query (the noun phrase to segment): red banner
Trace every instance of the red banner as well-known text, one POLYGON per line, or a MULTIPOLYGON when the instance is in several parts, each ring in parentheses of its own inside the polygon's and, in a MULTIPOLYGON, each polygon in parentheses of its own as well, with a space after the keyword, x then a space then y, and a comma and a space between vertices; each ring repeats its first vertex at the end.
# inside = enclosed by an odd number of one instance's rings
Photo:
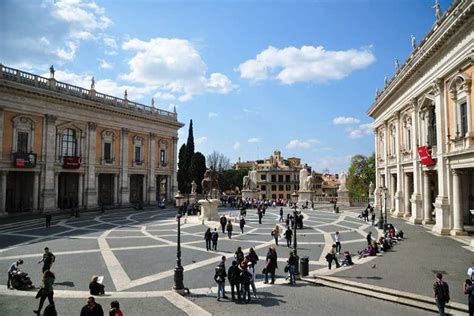
POLYGON ((81 157, 68 156, 63 158, 63 168, 68 169, 76 169, 80 168, 81 162, 81 157))
POLYGON ((431 156, 430 150, 429 150, 428 146, 421 146, 419 147, 418 148, 418 153, 420 157, 421 163, 426 166, 431 166, 435 164, 436 163, 431 156))
POLYGON ((36 165, 36 154, 34 153, 14 153, 13 156, 14 162, 14 166, 18 168, 34 168, 36 165))

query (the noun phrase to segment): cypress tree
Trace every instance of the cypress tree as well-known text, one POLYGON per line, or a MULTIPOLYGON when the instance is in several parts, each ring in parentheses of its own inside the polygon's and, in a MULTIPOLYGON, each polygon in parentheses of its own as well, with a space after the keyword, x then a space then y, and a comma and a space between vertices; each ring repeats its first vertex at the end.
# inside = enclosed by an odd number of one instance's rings
POLYGON ((194 144, 193 127, 193 123, 191 119, 190 121, 187 143, 186 144, 186 152, 184 162, 183 169, 186 170, 185 181, 183 185, 184 190, 181 192, 186 193, 190 193, 191 188, 190 185, 191 184, 190 169, 191 160, 194 154, 195 147, 194 144))
POLYGON ((185 193, 187 183, 189 182, 188 173, 188 171, 186 167, 186 157, 187 155, 186 144, 184 144, 180 147, 179 154, 178 169, 177 173, 178 189, 181 193, 185 193))
POLYGON ((202 187, 201 183, 203 179, 205 171, 206 171, 206 160, 205 156, 201 153, 200 152, 196 152, 192 157, 190 165, 189 174, 191 178, 191 182, 192 181, 194 180, 197 185, 197 193, 202 193, 202 187))

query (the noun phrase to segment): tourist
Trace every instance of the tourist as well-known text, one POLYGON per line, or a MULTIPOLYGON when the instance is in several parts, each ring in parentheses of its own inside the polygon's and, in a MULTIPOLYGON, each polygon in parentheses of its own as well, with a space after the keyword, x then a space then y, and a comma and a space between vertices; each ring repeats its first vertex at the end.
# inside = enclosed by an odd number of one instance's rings
POLYGON ((278 247, 278 241, 280 237, 280 231, 278 223, 272 231, 271 234, 274 237, 275 243, 278 247))
POLYGON ((45 224, 46 228, 49 228, 51 225, 52 216, 51 213, 47 213, 45 216, 45 224))
POLYGON ((351 254, 347 251, 345 251, 343 255, 344 255, 344 258, 341 263, 342 266, 352 266, 354 264, 352 260, 351 254))
POLYGON ((229 267, 228 272, 227 274, 231 289, 231 297, 232 301, 235 301, 235 293, 237 293, 238 301, 241 301, 240 277, 240 270, 238 266, 238 262, 234 260, 232 263, 231 267, 229 267))
POLYGON ((104 316, 104 313, 101 305, 95 302, 95 298, 91 296, 87 298, 87 304, 83 307, 81 311, 80 316, 104 316))
POLYGON ((42 271, 43 273, 48 270, 50 270, 51 267, 55 260, 55 257, 53 253, 49 251, 49 248, 47 247, 45 248, 44 249, 44 253, 42 258, 39 262, 38 260, 38 264, 42 262, 43 262, 43 266, 42 271))
POLYGON ((257 212, 258 214, 259 224, 262 224, 262 220, 263 214, 260 208, 259 210, 258 208, 257 212))
POLYGON ((105 286, 102 284, 98 282, 98 276, 94 275, 91 280, 89 284, 89 288, 91 296, 92 295, 96 295, 96 296, 105 294, 105 286))
POLYGON ((37 310, 32 311, 38 315, 42 314, 41 313, 41 310, 46 299, 47 297, 48 299, 49 304, 55 305, 54 304, 54 299, 53 301, 54 295, 53 285, 55 278, 55 277, 54 273, 49 270, 45 270, 42 280, 42 285, 36 296, 36 298, 40 298, 39 306, 38 306, 37 310))
POLYGON ((254 248, 251 247, 247 256, 245 257, 248 259, 247 261, 252 263, 254 267, 259 259, 259 258, 254 249, 254 248))
POLYGON ((280 213, 279 222, 284 222, 283 215, 284 215, 282 206, 280 209, 280 213))
POLYGON ((332 263, 334 260, 336 264, 336 268, 339 268, 340 266, 340 265, 337 259, 336 254, 336 246, 337 245, 333 244, 330 251, 326 256, 326 260, 328 261, 328 267, 330 271, 331 269, 332 263))
POLYGON ((247 265, 247 270, 251 275, 252 276, 250 284, 251 285, 254 296, 254 298, 257 298, 257 295, 255 283, 255 264, 250 261, 249 261, 247 265))
POLYGON ((230 218, 227 224, 227 228, 228 238, 231 239, 232 237, 233 226, 231 221, 230 218))
MULTIPOLYGON (((468 277, 469 275, 470 280, 474 282, 474 266, 473 264, 473 266, 469 267, 467 271, 468 277)), ((474 261, 473 263, 474 264, 474 261)))
POLYGON ((250 286, 252 279, 252 275, 248 270, 246 266, 241 273, 240 276, 240 280, 242 288, 243 295, 243 299, 246 304, 250 303, 251 297, 250 290, 250 286))
POLYGON ((227 219, 224 214, 220 219, 221 229, 222 227, 222 233, 225 234, 225 228, 227 223, 227 219))
POLYGON ((284 237, 285 237, 287 243, 287 247, 290 248, 292 244, 292 234, 293 234, 291 229, 289 228, 291 227, 287 227, 284 233, 284 237))
POLYGON ((287 217, 285 221, 286 228, 287 227, 291 226, 290 225, 290 215, 288 212, 287 217))
POLYGON ((240 264, 244 259, 244 253, 242 251, 241 247, 239 246, 234 254, 234 257, 239 265, 240 265, 240 264))
POLYGON ((109 316, 124 316, 123 312, 120 309, 120 305, 118 301, 112 301, 110 304, 109 316))
POLYGON ((468 302, 469 316, 474 316, 474 285, 471 279, 466 279, 464 286, 464 292, 467 296, 468 294, 468 302))
POLYGON ((222 297, 223 298, 228 299, 228 298, 225 294, 225 279, 227 275, 225 267, 225 263, 226 257, 222 255, 221 260, 221 261, 217 267, 215 268, 215 272, 214 279, 218 286, 217 293, 217 301, 220 301, 221 295, 222 297))
POLYGON ((10 285, 12 285, 11 289, 12 288, 13 290, 12 277, 13 279, 13 274, 19 271, 19 266, 23 264, 23 260, 21 259, 19 259, 11 265, 8 271, 7 288, 10 289, 10 285))
POLYGON ((219 237, 218 235, 217 228, 214 228, 214 230, 211 235, 212 243, 212 247, 214 251, 217 251, 217 247, 218 237, 219 237))
POLYGON ((288 265, 288 271, 290 279, 290 283, 291 285, 295 285, 296 281, 296 266, 298 263, 298 259, 294 251, 292 251, 289 253, 289 257, 287 261, 288 265))
POLYGON ((375 226, 375 221, 376 217, 375 212, 372 211, 371 216, 371 225, 374 226, 375 226))
POLYGON ((241 232, 243 235, 244 231, 244 228, 246 223, 244 218, 243 215, 240 219, 240 226, 241 232))
POLYGON ((449 288, 448 284, 444 281, 442 279, 442 274, 437 272, 436 277, 436 278, 433 284, 433 295, 436 301, 436 302, 440 316, 444 316, 445 314, 445 304, 450 302, 449 288))
POLYGON ((337 254, 340 254, 341 248, 341 241, 340 243, 341 239, 340 234, 338 231, 336 231, 335 236, 335 240, 336 250, 337 254))
POLYGON ((211 250, 211 245, 212 235, 211 230, 212 229, 208 228, 205 233, 204 237, 206 244, 206 249, 207 251, 211 250))
POLYGON ((274 284, 275 280, 275 271, 278 267, 277 266, 277 256, 276 251, 274 247, 270 247, 266 257, 266 263, 263 272, 265 275, 265 279, 264 284, 268 284, 268 274, 272 275, 271 276, 271 284, 274 284))

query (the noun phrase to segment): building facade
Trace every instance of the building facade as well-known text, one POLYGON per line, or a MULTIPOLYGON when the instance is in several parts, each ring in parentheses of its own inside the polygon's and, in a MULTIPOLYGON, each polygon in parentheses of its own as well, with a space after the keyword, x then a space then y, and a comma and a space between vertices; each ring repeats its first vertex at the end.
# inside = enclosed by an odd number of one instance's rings
POLYGON ((54 211, 60 209, 86 209, 97 208, 101 205, 126 206, 138 202, 152 204, 161 199, 171 200, 177 189, 176 173, 177 163, 177 131, 184 125, 178 122, 176 112, 169 112, 129 101, 126 94, 123 99, 96 92, 92 81, 90 90, 54 80, 54 68, 50 69, 50 79, 0 65, 0 170, 0 216, 20 212, 54 211))
POLYGON ((470 210, 474 210, 474 110, 472 82, 474 67, 474 3, 470 1, 461 1, 455 0, 449 9, 438 18, 430 32, 414 49, 403 65, 397 68, 395 75, 377 95, 375 101, 367 113, 376 120, 374 124, 376 156, 376 176, 375 207, 387 209, 396 216, 404 217, 414 223, 434 224, 433 231, 440 234, 465 234, 465 225, 473 225, 470 210))

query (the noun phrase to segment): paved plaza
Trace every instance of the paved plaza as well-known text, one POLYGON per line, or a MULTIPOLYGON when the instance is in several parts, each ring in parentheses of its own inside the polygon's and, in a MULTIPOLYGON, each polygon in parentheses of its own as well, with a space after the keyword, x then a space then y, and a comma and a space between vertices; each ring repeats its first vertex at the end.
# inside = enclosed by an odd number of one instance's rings
MULTIPOLYGON (((316 305, 322 314, 334 314, 346 311, 349 307, 359 315, 366 315, 365 308, 386 306, 387 315, 396 315, 403 312, 417 315, 425 312, 302 282, 295 287, 287 286, 283 270, 289 251, 283 238, 277 248, 278 258, 277 283, 272 286, 264 284, 261 273, 268 248, 275 244, 270 231, 278 224, 279 208, 269 208, 260 225, 255 210, 248 210, 244 234, 235 224, 232 239, 223 234, 217 222, 202 223, 191 218, 182 225, 181 247, 185 286, 190 289, 191 295, 184 298, 170 292, 173 282, 173 271, 176 261, 177 225, 174 210, 126 211, 85 215, 79 218, 53 218, 52 228, 44 228, 44 219, 35 219, 0 225, 0 264, 6 271, 11 263, 21 257, 25 262, 22 269, 29 273, 35 285, 40 285, 41 275, 41 264, 36 264, 46 246, 57 256, 52 269, 56 275, 55 288, 55 300, 60 315, 75 315, 82 305, 89 294, 88 284, 92 275, 103 275, 107 295, 97 300, 105 306, 115 298, 120 301, 127 315, 161 315, 238 313, 240 305, 224 301, 219 303, 215 299, 214 269, 223 254, 228 257, 226 264, 228 269, 237 246, 241 246, 245 254, 253 246, 260 258, 256 269, 259 298, 246 307, 251 314, 296 310, 301 314, 312 314, 316 305), (207 225, 218 228, 219 236, 217 251, 206 251, 203 235, 207 225), (352 304, 340 305, 341 299, 352 304)), ((367 245, 365 237, 368 231, 372 231, 375 238, 378 234, 376 229, 357 218, 357 212, 346 210, 338 214, 332 213, 327 206, 305 212, 304 230, 298 230, 298 253, 300 257, 309 256, 310 275, 324 275, 335 273, 336 269, 329 271, 324 257, 333 243, 335 230, 340 231, 343 249, 355 254, 367 245)), ((23 314, 29 314, 36 307, 35 292, 24 292, 6 289, 6 273, 0 275, 0 310, 6 311, 6 315, 15 315, 19 308, 23 314)), ((355 260, 356 266, 339 272, 352 277, 363 275, 369 281, 372 264, 385 258, 374 257, 367 260, 355 260)), ((386 256, 392 263, 406 270, 407 258, 397 263, 400 258, 395 252, 386 256)), ((222 214, 235 220, 239 211, 220 210, 222 214)), ((471 253, 453 240, 446 238, 465 253, 471 253)), ((398 251, 411 241, 410 237, 394 250, 398 251)), ((438 238, 426 233, 433 241, 438 238)), ((285 218, 290 209, 285 208, 285 218)))

